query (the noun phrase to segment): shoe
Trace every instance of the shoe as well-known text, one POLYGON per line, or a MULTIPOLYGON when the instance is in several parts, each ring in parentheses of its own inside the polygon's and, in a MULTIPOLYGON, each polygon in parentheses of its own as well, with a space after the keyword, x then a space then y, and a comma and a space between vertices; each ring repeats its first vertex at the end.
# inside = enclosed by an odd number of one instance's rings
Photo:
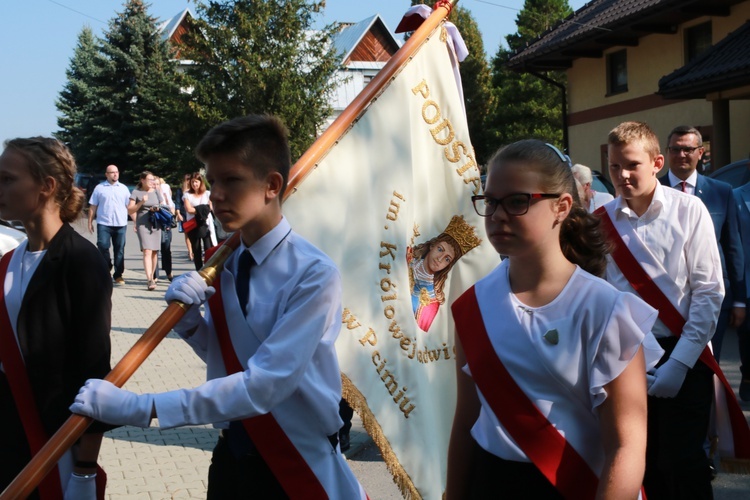
POLYGON ((746 402, 750 402, 750 379, 746 378, 743 378, 740 384, 739 389, 739 395, 741 400, 746 402))
POLYGON ((350 448, 350 436, 349 432, 339 432, 339 439, 340 449, 342 453, 347 452, 350 448))
POLYGON ((171 273, 167 275, 168 280, 171 282, 172 282, 174 277, 173 278, 173 273, 172 275, 171 273))
POLYGON ((154 281, 153 280, 149 280, 148 283, 147 288, 150 292, 151 291, 156 289, 156 285, 154 281))
POLYGON ((123 285, 125 284, 125 280, 121 277, 119 277, 114 279, 114 282, 119 285, 123 285))

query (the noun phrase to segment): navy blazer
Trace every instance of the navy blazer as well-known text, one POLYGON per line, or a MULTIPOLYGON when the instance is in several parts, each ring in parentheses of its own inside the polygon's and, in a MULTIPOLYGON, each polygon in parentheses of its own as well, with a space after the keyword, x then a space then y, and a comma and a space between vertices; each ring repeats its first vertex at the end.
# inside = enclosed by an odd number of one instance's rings
POLYGON ((746 297, 750 297, 750 204, 750 182, 738 188, 734 189, 733 193, 736 204, 738 214, 740 233, 744 248, 744 260, 743 287, 746 293, 746 297))
MULTIPOLYGON (((745 302, 747 295, 745 284, 745 270, 746 262, 739 231, 739 223, 737 207, 732 194, 732 185, 698 174, 694 194, 703 201, 710 214, 714 227, 716 240, 718 244, 724 280, 725 292, 725 298, 722 305, 722 309, 731 308, 733 302, 745 302)), ((669 175, 664 175, 659 179, 663 185, 669 186, 669 175)))

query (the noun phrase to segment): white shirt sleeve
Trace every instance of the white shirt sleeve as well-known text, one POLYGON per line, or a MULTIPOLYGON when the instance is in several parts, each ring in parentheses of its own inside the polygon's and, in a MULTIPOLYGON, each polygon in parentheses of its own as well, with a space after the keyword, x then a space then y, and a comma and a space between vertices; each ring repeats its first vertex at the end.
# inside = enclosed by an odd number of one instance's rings
POLYGON ((268 335, 255 353, 248 361, 246 371, 211 380, 194 389, 183 389, 155 395, 155 406, 161 427, 172 427, 189 424, 196 425, 246 418, 267 413, 290 396, 300 385, 309 366, 327 358, 314 359, 316 353, 331 350, 337 334, 340 320, 341 288, 340 278, 335 268, 325 265, 318 265, 310 268, 292 290, 283 310, 268 335))

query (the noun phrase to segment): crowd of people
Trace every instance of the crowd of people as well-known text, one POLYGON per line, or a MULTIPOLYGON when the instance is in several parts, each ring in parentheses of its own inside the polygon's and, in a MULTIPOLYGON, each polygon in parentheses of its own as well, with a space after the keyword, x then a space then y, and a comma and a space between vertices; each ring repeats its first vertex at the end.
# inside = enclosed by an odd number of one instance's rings
MULTIPOLYGON (((84 203, 73 185, 75 163, 66 147, 52 138, 8 140, 0 160, 0 217, 22 221, 29 239, 0 261, 5 293, 0 295, 0 422, 10 426, 13 439, 0 449, 0 489, 6 486, 70 411, 96 420, 38 490, 65 492, 65 498, 101 499, 104 475, 95 463, 103 430, 120 425, 147 427, 158 417, 161 428, 211 423, 222 429, 209 470, 207 498, 245 498, 251 490, 260 498, 368 498, 340 452, 341 381, 334 344, 341 325, 341 280, 334 262, 293 230, 280 209, 291 163, 286 129, 276 117, 252 115, 221 123, 207 133, 195 150, 206 172, 187 175, 174 200, 167 184, 147 170, 132 193, 118 181, 118 168, 111 164, 91 196, 88 226, 96 222, 98 251, 70 227, 84 203), (109 368, 109 337, 112 283, 123 283, 123 251, 128 215, 134 218, 149 290, 155 289, 158 251, 170 285, 164 299, 191 305, 174 329, 207 364, 207 383, 158 394, 135 394, 102 380, 109 368), (242 238, 211 287, 194 271, 174 277, 171 266, 171 228, 157 227, 150 214, 164 207, 182 223, 196 271, 202 267, 215 223, 242 238)), ((744 309, 750 285, 750 212, 746 214, 750 187, 736 189, 706 178, 695 171, 703 149, 700 133, 692 127, 676 127, 666 139, 666 158, 654 131, 644 122, 623 122, 607 136, 608 169, 618 197, 606 200, 591 189, 592 173, 543 140, 526 139, 500 148, 488 163, 484 193, 471 197, 475 211, 484 218, 487 238, 503 261, 450 305, 455 323, 457 403, 448 453, 446 498, 712 499, 712 464, 705 448, 717 432, 712 423, 713 378, 727 326, 739 328, 743 373, 750 368, 746 350, 750 331, 744 309)), ((447 301, 441 290, 445 275, 466 250, 440 235, 407 255, 412 280, 430 286, 431 295, 413 302, 415 321, 426 332, 437 307, 447 301)), ((741 380, 740 396, 750 400, 750 373, 741 380)))

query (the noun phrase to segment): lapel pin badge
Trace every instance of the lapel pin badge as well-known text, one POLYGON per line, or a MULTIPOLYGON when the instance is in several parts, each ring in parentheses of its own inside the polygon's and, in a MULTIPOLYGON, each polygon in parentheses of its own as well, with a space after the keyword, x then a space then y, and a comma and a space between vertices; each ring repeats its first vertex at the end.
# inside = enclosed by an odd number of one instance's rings
POLYGON ((548 331, 542 337, 549 343, 553 345, 557 345, 559 341, 559 335, 557 329, 553 329, 548 331))

